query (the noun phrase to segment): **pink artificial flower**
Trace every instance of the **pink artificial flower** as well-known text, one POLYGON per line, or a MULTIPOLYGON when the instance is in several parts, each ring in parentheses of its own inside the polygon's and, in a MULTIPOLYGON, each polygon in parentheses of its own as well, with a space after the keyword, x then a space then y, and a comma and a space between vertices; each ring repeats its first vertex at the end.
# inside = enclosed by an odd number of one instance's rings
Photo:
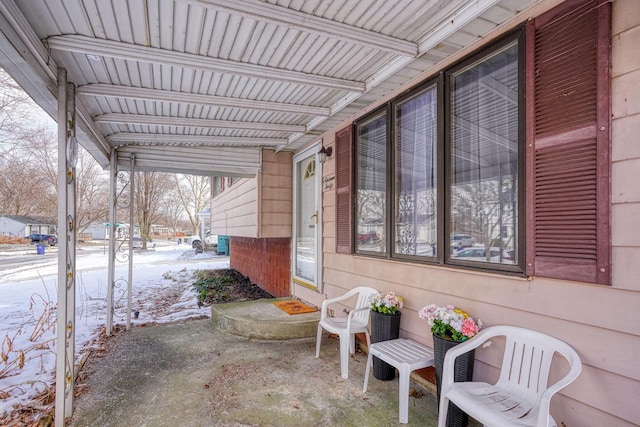
POLYGON ((462 329, 461 331, 464 336, 468 337, 472 337, 476 334, 477 334, 479 329, 477 325, 475 323, 472 318, 467 318, 463 321, 462 325, 462 329))

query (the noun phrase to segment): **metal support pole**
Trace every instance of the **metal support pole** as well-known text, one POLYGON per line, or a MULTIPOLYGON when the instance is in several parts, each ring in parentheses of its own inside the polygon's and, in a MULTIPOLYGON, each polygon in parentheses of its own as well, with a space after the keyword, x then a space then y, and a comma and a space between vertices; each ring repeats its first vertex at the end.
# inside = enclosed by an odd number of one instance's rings
POLYGON ((127 305, 127 316, 126 320, 127 330, 131 328, 132 298, 132 287, 133 265, 133 256, 134 230, 135 230, 134 223, 134 213, 135 191, 135 155, 131 154, 130 168, 129 197, 130 195, 129 204, 129 231, 130 235, 129 237, 128 280, 127 305))
POLYGON ((57 334, 56 355, 56 391, 55 426, 60 427, 65 426, 65 419, 72 415, 74 390, 75 319, 76 227, 76 165, 78 148, 75 133, 75 88, 72 83, 68 83, 66 69, 58 68, 58 88, 57 92, 58 106, 58 233, 59 237, 58 262, 57 334))
POLYGON ((108 275, 107 284, 107 301, 106 324, 106 335, 110 336, 113 330, 114 298, 115 273, 116 229, 116 203, 117 181, 117 162, 115 149, 112 149, 110 160, 110 175, 109 214, 109 225, 108 229, 109 239, 108 275))

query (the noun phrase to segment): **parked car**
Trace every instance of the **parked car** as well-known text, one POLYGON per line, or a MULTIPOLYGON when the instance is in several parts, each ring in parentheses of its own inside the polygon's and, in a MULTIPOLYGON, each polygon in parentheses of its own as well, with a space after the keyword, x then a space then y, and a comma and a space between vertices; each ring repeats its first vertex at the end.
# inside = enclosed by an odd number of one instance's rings
POLYGON ((451 236, 450 242, 451 248, 459 249, 460 248, 473 246, 475 243, 475 239, 471 236, 467 234, 455 234, 451 236))
MULTIPOLYGON (((459 259, 467 261, 487 261, 486 252, 485 247, 473 247, 464 249, 452 255, 453 258, 459 259)), ((490 261, 495 262, 500 262, 500 248, 490 248, 490 261)))
MULTIPOLYGON (((205 249, 205 245, 203 245, 202 239, 197 235, 193 236, 188 236, 183 239, 183 243, 191 244, 192 248, 196 250, 197 254, 201 252, 205 249)), ((218 235, 213 235, 208 232, 205 238, 205 242, 207 250, 212 250, 217 252, 218 242, 218 235)))
POLYGON ((505 249, 503 252, 503 258, 507 260, 514 260, 516 259, 515 254, 515 250, 511 249, 505 249))
POLYGON ((26 237, 26 238, 31 240, 31 243, 45 243, 51 246, 55 246, 58 242, 58 238, 54 235, 46 234, 32 234, 26 237))
POLYGON ((357 238, 359 243, 373 243, 379 241, 380 239, 377 233, 373 231, 369 232, 363 233, 358 233, 357 238))

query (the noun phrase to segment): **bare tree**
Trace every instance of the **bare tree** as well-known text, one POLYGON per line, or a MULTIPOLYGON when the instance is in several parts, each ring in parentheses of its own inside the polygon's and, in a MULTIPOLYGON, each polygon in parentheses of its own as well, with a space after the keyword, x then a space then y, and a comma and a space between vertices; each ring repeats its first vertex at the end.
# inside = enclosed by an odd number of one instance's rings
POLYGON ((171 190, 174 184, 172 175, 158 172, 137 172, 135 178, 136 205, 137 219, 140 226, 140 231, 142 239, 142 249, 147 249, 147 242, 150 238, 151 234, 151 226, 161 218, 163 213, 163 203, 165 198, 165 194, 171 190))
POLYGON ((56 156, 50 153, 47 146, 53 144, 48 138, 49 132, 44 128, 39 128, 37 132, 31 132, 23 138, 16 142, 15 146, 0 157, 0 195, 4 202, 1 210, 3 214, 22 215, 39 215, 55 218, 57 209, 55 173, 52 175, 51 166, 56 160, 56 156))
POLYGON ((109 193, 108 174, 102 170, 93 157, 84 149, 80 149, 78 153, 78 160, 76 170, 77 183, 76 194, 76 198, 81 202, 77 204, 76 218, 78 231, 81 233, 85 230, 92 224, 98 221, 102 221, 108 219, 109 193))
POLYGON ((0 155, 12 150, 18 146, 21 140, 29 138, 39 127, 35 118, 36 105, 14 80, 4 70, 0 68, 0 155))
MULTIPOLYGON (((209 177, 192 175, 176 175, 175 179, 178 195, 190 222, 194 229, 196 234, 198 234, 201 226, 198 213, 210 206, 210 196, 209 177)), ((204 239, 206 236, 200 236, 204 239)))
MULTIPOLYGON (((13 80, 0 68, 0 167, 0 199, 4 201, 0 206, 0 214, 17 215, 38 215, 57 218, 57 179, 58 175, 57 154, 57 137, 54 122, 38 123, 36 116, 39 108, 13 80)), ((80 146, 76 171, 77 226, 79 231, 85 230, 93 221, 106 219, 108 207, 108 188, 107 175, 102 171, 97 162, 80 146)))
MULTIPOLYGON (((5 71, 0 68, 0 198, 3 202, 0 206, 0 214, 17 215, 52 215, 46 203, 51 194, 51 190, 41 172, 43 165, 39 158, 26 148, 32 145, 34 141, 43 136, 45 132, 45 126, 37 121, 37 106, 5 71)), ((55 204, 52 210, 55 218, 55 204)))
POLYGON ((164 213, 163 217, 167 224, 171 230, 171 232, 175 237, 177 230, 178 226, 183 222, 183 218, 184 210, 178 193, 175 188, 169 192, 165 195, 164 206, 164 213))

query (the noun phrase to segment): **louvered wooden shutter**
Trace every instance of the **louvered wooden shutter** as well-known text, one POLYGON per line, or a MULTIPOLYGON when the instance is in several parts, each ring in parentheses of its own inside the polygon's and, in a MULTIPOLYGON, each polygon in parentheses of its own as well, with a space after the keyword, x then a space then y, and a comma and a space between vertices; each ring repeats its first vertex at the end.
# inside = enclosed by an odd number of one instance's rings
POLYGON ((609 55, 611 9, 608 0, 570 0, 530 22, 527 28, 527 273, 532 275, 604 284, 610 284, 610 189, 609 178, 610 156, 610 89, 609 55))
POLYGON ((352 190, 353 144, 352 140, 353 134, 353 127, 349 126, 336 133, 336 252, 341 253, 352 253, 353 244, 352 221, 352 190))

